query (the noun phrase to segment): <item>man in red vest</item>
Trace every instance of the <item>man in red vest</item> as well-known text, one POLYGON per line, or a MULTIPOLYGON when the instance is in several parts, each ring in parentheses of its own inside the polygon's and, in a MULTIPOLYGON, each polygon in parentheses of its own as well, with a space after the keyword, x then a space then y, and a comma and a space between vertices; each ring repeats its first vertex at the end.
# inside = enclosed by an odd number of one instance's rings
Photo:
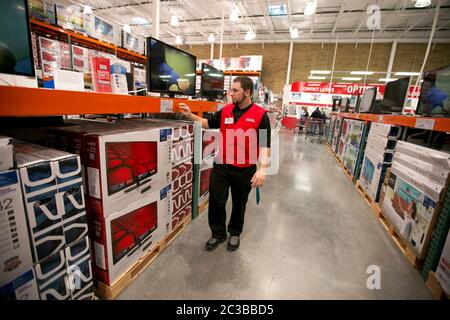
POLYGON ((247 77, 238 77, 233 80, 230 93, 233 103, 226 105, 209 119, 202 118, 191 113, 190 108, 185 104, 179 105, 184 115, 194 121, 201 121, 204 129, 220 129, 220 144, 219 153, 215 160, 210 180, 208 220, 213 235, 204 246, 207 251, 215 250, 219 244, 227 240, 226 215, 226 206, 230 188, 232 197, 232 211, 228 227, 228 231, 230 235, 227 247, 230 252, 238 249, 240 244, 240 234, 242 233, 247 200, 252 187, 261 187, 264 183, 267 169, 269 164, 271 132, 270 123, 266 110, 252 102, 253 86, 252 80, 247 77))

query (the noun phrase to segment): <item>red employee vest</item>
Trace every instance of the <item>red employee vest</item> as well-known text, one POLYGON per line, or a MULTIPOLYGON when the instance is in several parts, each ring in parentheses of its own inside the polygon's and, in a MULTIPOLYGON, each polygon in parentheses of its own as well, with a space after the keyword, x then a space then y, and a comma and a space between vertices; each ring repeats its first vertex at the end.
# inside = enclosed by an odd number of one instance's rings
POLYGON ((235 124, 234 119, 233 111, 235 104, 227 104, 222 110, 220 126, 221 138, 221 147, 219 151, 218 160, 225 164, 229 164, 240 168, 249 167, 256 165, 259 156, 258 131, 262 118, 266 110, 253 103, 249 110, 242 115, 235 124))

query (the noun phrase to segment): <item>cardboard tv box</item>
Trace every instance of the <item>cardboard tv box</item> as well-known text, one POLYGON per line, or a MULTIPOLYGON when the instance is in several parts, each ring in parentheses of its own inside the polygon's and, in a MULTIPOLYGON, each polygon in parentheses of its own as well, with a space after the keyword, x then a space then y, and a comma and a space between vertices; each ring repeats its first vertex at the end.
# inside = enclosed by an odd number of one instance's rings
POLYGON ((444 291, 448 294, 450 294, 450 231, 447 236, 445 244, 436 270, 436 276, 442 287, 444 291))
POLYGON ((42 261, 62 249, 66 243, 66 237, 71 238, 75 241, 86 234, 87 228, 85 216, 85 206, 82 183, 80 158, 75 155, 65 152, 26 143, 16 143, 16 157, 19 169, 23 195, 31 242, 31 246, 35 263, 42 261), (76 224, 72 225, 73 219, 78 219, 76 224))
POLYGON ((359 179, 359 183, 362 188, 366 191, 369 196, 373 201, 378 202, 379 199, 381 186, 384 180, 385 173, 388 165, 383 163, 383 157, 378 154, 374 154, 366 150, 364 157, 363 164, 361 172, 359 179))
POLYGON ((87 237, 83 239, 65 249, 66 264, 69 281, 69 287, 72 300, 86 299, 92 296, 93 282, 93 275, 91 261, 90 242, 87 237))
POLYGON ((444 192, 444 188, 434 181, 394 161, 392 165, 387 184, 382 207, 385 216, 416 255, 419 259, 423 259, 426 253, 436 220, 441 207, 441 202, 444 192))
POLYGON ((132 128, 117 132, 89 134, 85 136, 86 167, 88 191, 89 197, 101 203, 104 217, 118 212, 149 194, 154 190, 158 190, 171 182, 171 146, 170 137, 173 129, 165 127, 166 128, 132 128))
POLYGON ((39 300, 39 294, 33 268, 25 272, 8 283, 0 287, 0 300, 4 301, 7 300, 39 300))
POLYGON ((33 260, 29 240, 26 218, 23 203, 21 186, 18 173, 16 170, 0 172, 0 228, 1 232, 0 243, 0 287, 4 286, 32 268, 33 264, 33 260))
POLYGON ((450 167, 450 154, 443 152, 424 147, 414 144, 403 141, 398 141, 396 151, 428 163, 436 167, 442 168, 448 170, 450 167))
POLYGON ((350 126, 348 132, 348 140, 351 145, 357 148, 359 148, 361 143, 363 131, 364 131, 365 125, 363 121, 355 120, 350 121, 350 126))
POLYGON ((171 201, 172 195, 170 183, 169 185, 158 190, 154 190, 138 201, 133 202, 125 208, 105 218, 101 208, 96 208, 96 203, 91 205, 92 224, 94 231, 92 240, 93 244, 93 270, 96 279, 108 285, 112 285, 147 253, 157 245, 171 229, 171 201))
POLYGON ((0 172, 10 170, 14 168, 13 145, 13 139, 9 137, 1 136, 0 134, 0 172))
POLYGON ((183 163, 173 167, 172 172, 172 228, 175 228, 178 223, 182 221, 188 216, 192 215, 192 207, 193 185, 193 166, 192 161, 188 161, 190 162, 183 163))
POLYGON ((371 133, 369 133, 367 140, 367 144, 372 144, 377 146, 381 149, 383 149, 387 151, 395 151, 396 146, 397 144, 397 140, 395 139, 385 137, 381 136, 371 133))
POLYGON ((396 139, 400 138, 400 136, 402 132, 402 127, 393 125, 375 122, 372 122, 371 125, 370 130, 370 134, 372 134, 380 136, 387 138, 391 138, 396 139))

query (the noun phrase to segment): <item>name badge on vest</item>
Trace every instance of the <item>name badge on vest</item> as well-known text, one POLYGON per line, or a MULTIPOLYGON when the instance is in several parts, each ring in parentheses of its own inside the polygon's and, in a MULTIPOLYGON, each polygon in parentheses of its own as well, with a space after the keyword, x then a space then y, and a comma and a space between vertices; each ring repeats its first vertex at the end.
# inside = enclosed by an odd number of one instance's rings
POLYGON ((224 123, 227 124, 233 124, 234 122, 234 118, 232 117, 228 118, 225 118, 225 119, 224 123))
POLYGON ((255 123, 255 119, 251 118, 246 118, 246 121, 249 122, 255 123))

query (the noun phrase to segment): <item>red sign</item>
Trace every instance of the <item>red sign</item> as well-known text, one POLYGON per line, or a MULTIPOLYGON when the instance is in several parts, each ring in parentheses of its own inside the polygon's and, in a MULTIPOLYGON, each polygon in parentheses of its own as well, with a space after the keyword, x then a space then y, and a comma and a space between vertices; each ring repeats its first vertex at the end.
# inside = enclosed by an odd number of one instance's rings
POLYGON ((330 88, 330 82, 306 82, 300 81, 292 83, 291 88, 291 92, 320 93, 326 93, 340 95, 355 95, 362 94, 367 88, 377 87, 377 91, 382 94, 384 94, 385 85, 377 84, 372 84, 362 85, 358 84, 338 83, 332 83, 330 88))
POLYGON ((109 59, 100 57, 92 57, 91 60, 92 71, 92 75, 94 91, 99 92, 103 92, 112 93, 111 81, 110 68, 110 63, 109 59))

